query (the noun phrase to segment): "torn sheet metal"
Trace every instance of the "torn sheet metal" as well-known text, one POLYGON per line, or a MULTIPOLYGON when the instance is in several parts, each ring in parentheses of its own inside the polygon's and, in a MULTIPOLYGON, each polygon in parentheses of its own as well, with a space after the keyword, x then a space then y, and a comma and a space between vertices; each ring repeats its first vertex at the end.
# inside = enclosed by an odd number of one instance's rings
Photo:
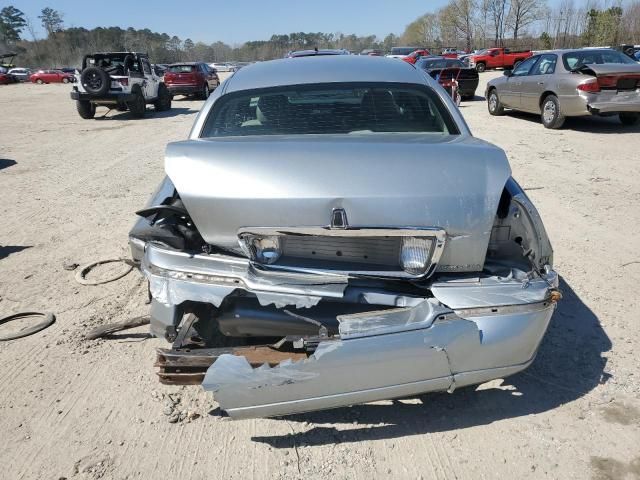
MULTIPOLYGON (((213 390, 215 399, 230 416, 237 418, 283 415, 313 410, 337 407, 415 394, 432 390, 447 390, 453 385, 456 364, 468 351, 480 345, 480 334, 474 322, 456 318, 437 322, 426 318, 421 322, 413 322, 421 328, 397 331, 393 334, 376 334, 324 341, 320 343, 315 353, 305 360, 294 362, 284 362, 273 368, 249 369, 246 362, 231 360, 222 364, 214 363, 207 371, 203 385, 206 390, 213 390), (445 345, 449 358, 442 350, 445 345)), ((427 306, 419 309, 432 312, 427 306)), ((406 320, 406 314, 396 314, 406 320)))
POLYGON ((548 298, 550 289, 558 287, 558 275, 554 270, 542 277, 529 278, 516 273, 503 277, 495 276, 479 278, 475 277, 473 281, 467 282, 462 279, 440 279, 436 278, 431 286, 431 291, 436 299, 454 310, 477 307, 493 307, 509 305, 529 304, 543 301, 548 298))
POLYGON ((368 312, 338 316, 340 337, 344 339, 383 334, 429 327, 436 318, 441 317, 445 319, 446 315, 454 312, 432 299, 425 299, 414 307, 368 312))
POLYGON ((234 418, 277 416, 420 394, 431 391, 450 391, 458 387, 479 383, 513 374, 527 367, 533 360, 539 344, 547 328, 555 306, 552 301, 502 308, 468 319, 461 317, 431 300, 411 309, 397 309, 357 316, 344 315, 340 327, 343 338, 321 341, 313 354, 306 359, 281 363, 269 374, 278 380, 265 385, 264 371, 247 369, 245 364, 210 365, 205 378, 205 389, 215 389, 215 397, 221 408, 234 418), (226 374, 233 378, 237 368, 239 381, 215 384, 211 379, 219 378, 216 370, 224 365, 226 374))

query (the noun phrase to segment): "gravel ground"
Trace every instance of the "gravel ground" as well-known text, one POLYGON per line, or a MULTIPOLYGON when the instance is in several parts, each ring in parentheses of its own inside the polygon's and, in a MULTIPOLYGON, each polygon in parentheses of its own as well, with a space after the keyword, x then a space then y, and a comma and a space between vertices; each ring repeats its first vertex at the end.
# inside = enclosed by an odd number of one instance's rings
MULTIPOLYGON (((108 285, 82 286, 74 281, 73 265, 127 255, 127 234, 135 215, 163 176, 163 149, 167 142, 185 138, 202 102, 177 99, 172 110, 133 121, 128 113, 112 112, 90 121, 80 120, 68 95, 68 85, 13 85, 0 87, 0 186, 5 199, 0 211, 0 314, 27 310, 54 311, 58 320, 52 327, 31 337, 0 344, 0 428, 3 438, 1 479, 250 478, 396 478, 491 479, 495 478, 640 479, 640 375, 636 353, 639 345, 640 213, 639 127, 623 127, 612 119, 571 119, 562 131, 546 131, 535 116, 516 114, 491 118, 481 97, 460 107, 474 134, 507 150, 516 179, 526 188, 539 209, 553 243, 564 295, 534 365, 522 374, 480 386, 478 391, 428 395, 413 400, 389 401, 280 419, 233 421, 221 418, 211 397, 199 389, 159 386, 153 369, 154 349, 165 342, 147 337, 145 326, 95 342, 83 338, 89 328, 147 313, 146 284, 136 271, 108 285)), ((501 73, 483 73, 477 94, 482 94, 486 80, 501 73)), ((95 272, 96 277, 121 268, 112 266, 95 272)))

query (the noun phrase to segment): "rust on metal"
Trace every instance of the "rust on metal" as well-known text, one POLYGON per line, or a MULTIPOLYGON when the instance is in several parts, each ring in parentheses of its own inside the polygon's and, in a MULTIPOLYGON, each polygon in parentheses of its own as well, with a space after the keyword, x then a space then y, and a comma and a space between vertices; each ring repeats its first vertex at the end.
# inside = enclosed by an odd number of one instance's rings
POLYGON ((307 354, 302 352, 288 352, 279 350, 269 345, 260 345, 258 346, 249 346, 218 348, 178 349, 157 349, 157 362, 153 365, 158 368, 158 375, 161 383, 172 385, 193 385, 201 383, 207 370, 221 354, 231 354, 245 357, 254 368, 266 363, 272 367, 285 360, 297 361, 307 358, 307 354))

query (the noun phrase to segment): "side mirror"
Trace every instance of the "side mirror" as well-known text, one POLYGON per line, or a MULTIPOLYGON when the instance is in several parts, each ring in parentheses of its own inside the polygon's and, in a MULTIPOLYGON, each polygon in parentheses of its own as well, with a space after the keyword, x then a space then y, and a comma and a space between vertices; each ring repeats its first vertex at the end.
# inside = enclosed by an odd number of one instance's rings
POLYGON ((512 70, 508 69, 506 69, 503 71, 503 75, 509 77, 512 75, 512 70))

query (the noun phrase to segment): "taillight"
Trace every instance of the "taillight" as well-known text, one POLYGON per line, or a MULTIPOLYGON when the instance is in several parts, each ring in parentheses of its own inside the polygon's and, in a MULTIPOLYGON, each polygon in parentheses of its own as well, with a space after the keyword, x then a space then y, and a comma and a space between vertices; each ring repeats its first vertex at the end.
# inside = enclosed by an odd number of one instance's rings
POLYGON ((121 84, 123 86, 128 86, 128 78, 124 78, 122 79, 118 79, 117 82, 121 84))
POLYGON ((592 78, 582 83, 577 86, 577 90, 590 93, 595 93, 600 92, 600 86, 596 78, 592 78))

